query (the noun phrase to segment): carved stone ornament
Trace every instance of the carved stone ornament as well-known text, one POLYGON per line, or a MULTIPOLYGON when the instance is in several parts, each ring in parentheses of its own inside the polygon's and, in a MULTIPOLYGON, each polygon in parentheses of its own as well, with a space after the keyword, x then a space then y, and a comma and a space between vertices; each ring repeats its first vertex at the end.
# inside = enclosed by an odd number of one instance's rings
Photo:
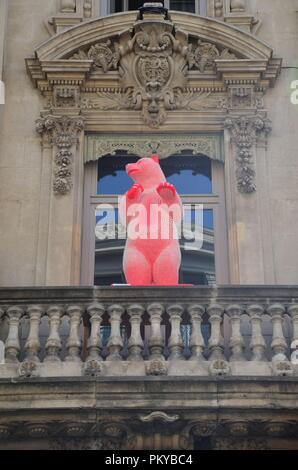
POLYGON ((91 46, 86 52, 82 48, 70 58, 76 60, 92 60, 94 68, 101 68, 103 71, 105 73, 112 69, 117 70, 120 59, 119 44, 116 42, 111 43, 111 40, 107 40, 106 42, 101 42, 91 46))
POLYGON ((209 367, 209 371, 210 375, 215 376, 225 376, 230 375, 231 371, 229 364, 224 360, 218 359, 213 361, 212 361, 209 367))
POLYGON ((93 45, 87 50, 81 49, 70 58, 77 60, 93 60, 93 66, 105 73, 112 69, 119 69, 119 81, 120 89, 97 92, 98 99, 83 98, 81 104, 82 109, 121 110, 135 110, 140 111, 143 121, 151 128, 158 128, 165 121, 168 111, 179 109, 191 109, 195 110, 218 106, 220 102, 212 96, 211 92, 205 91, 197 92, 191 88, 187 88, 189 70, 198 70, 201 74, 215 70, 215 59, 236 59, 236 55, 226 49, 220 52, 216 45, 208 42, 188 40, 187 35, 181 32, 176 33, 171 21, 148 20, 144 22, 138 20, 134 25, 132 37, 128 37, 126 42, 121 44, 115 40, 111 40, 93 45))
POLYGON ((19 377, 24 378, 38 377, 38 365, 33 361, 31 361, 27 360, 20 364, 18 371, 19 377))
POLYGON ((165 361, 157 358, 150 361, 146 368, 146 374, 150 376, 162 376, 167 375, 167 366, 165 361))
POLYGON ((236 177, 239 191, 243 193, 251 193, 256 190, 255 177, 255 171, 252 164, 253 152, 253 148, 257 141, 258 134, 263 133, 266 137, 271 130, 271 123, 269 119, 265 119, 260 116, 241 116, 236 118, 228 117, 225 121, 225 128, 229 129, 232 141, 235 145, 237 149, 237 162, 236 177))
POLYGON ((153 412, 148 415, 144 416, 140 416, 140 421, 144 423, 148 423, 155 422, 155 421, 162 422, 168 424, 173 423, 179 420, 179 415, 168 415, 167 413, 160 411, 155 411, 157 412, 153 412))
POLYGON ((101 375, 102 370, 102 366, 99 360, 92 359, 90 360, 84 364, 83 368, 83 372, 85 376, 93 377, 97 377, 101 375))
POLYGON ((84 123, 83 119, 79 117, 59 116, 48 116, 44 118, 38 119, 36 123, 36 130, 40 135, 44 135, 47 140, 58 149, 58 151, 55 156, 55 160, 54 181, 53 185, 54 193, 58 195, 64 195, 70 192, 72 188, 72 166, 73 154, 72 147, 77 141, 78 136, 84 128, 84 123))
POLYGON ((292 365, 289 361, 283 360, 285 361, 275 361, 272 363, 272 367, 273 375, 282 377, 282 376, 286 377, 287 376, 292 376, 294 373, 294 369, 292 365))
POLYGON ((224 161, 224 154, 222 150, 221 137, 219 134, 209 135, 211 134, 190 134, 176 135, 154 134, 155 135, 144 134, 131 136, 113 133, 113 135, 108 134, 92 135, 87 136, 87 142, 85 156, 85 162, 97 160, 106 155, 115 155, 118 150, 125 151, 129 154, 138 155, 149 155, 157 153, 161 159, 169 157, 171 155, 176 155, 186 150, 196 155, 206 155, 213 160, 224 161))

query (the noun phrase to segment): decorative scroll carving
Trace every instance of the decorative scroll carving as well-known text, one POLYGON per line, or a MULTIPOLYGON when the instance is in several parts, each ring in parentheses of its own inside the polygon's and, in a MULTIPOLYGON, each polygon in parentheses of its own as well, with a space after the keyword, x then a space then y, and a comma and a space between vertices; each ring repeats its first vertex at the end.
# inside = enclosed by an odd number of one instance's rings
POLYGON ((96 44, 91 46, 88 50, 80 49, 74 55, 70 57, 70 59, 85 60, 93 60, 94 66, 96 68, 102 69, 104 73, 105 73, 112 69, 117 70, 120 58, 119 45, 117 42, 112 42, 111 40, 107 40, 107 42, 100 42, 96 44))
POLYGON ((59 149, 55 156, 55 164, 53 189, 55 194, 60 195, 64 195, 70 192, 72 188, 72 167, 73 153, 71 148, 76 141, 77 141, 78 135, 84 128, 84 122, 82 118, 76 117, 74 118, 67 116, 58 117, 54 116, 48 116, 36 121, 36 131, 41 135, 45 135, 51 144, 56 146, 59 149))
POLYGON ((162 411, 157 411, 153 412, 148 415, 144 415, 140 416, 140 421, 144 423, 151 423, 155 421, 163 422, 169 424, 169 423, 173 423, 179 420, 180 416, 178 415, 170 415, 162 411))
POLYGON ((218 59, 234 60, 237 58, 236 55, 229 51, 229 49, 224 49, 221 53, 215 45, 211 43, 205 42, 199 39, 196 46, 192 44, 188 45, 187 60, 189 69, 198 69, 202 74, 207 70, 211 70, 215 68, 215 60, 218 59))
POLYGON ((187 87, 188 81, 188 70, 195 69, 203 73, 215 70, 215 59, 236 59, 236 56, 227 49, 220 51, 215 44, 204 42, 199 39, 195 45, 192 38, 189 43, 187 36, 183 32, 176 33, 171 22, 156 21, 138 21, 134 26, 134 35, 125 41, 120 39, 120 43, 112 40, 101 42, 91 46, 88 50, 81 49, 70 59, 84 60, 88 59, 93 61, 94 67, 100 69, 105 73, 112 69, 119 69, 119 80, 120 88, 109 91, 97 92, 97 99, 86 98, 81 101, 81 109, 122 110, 131 110, 140 111, 143 120, 150 128, 158 128, 166 119, 168 111, 180 109, 198 110, 210 107, 217 107, 219 103, 210 97, 211 93, 198 91, 187 87))
MULTIPOLYGON (((187 88, 182 90, 177 88, 170 92, 168 91, 164 96, 164 106, 165 110, 170 110, 181 109, 199 111, 205 109, 222 107, 222 96, 205 90, 198 91, 191 88, 187 88)), ((109 110, 127 110, 131 109, 136 110, 142 110, 142 98, 141 94, 135 92, 134 88, 130 88, 125 91, 119 89, 115 89, 112 91, 100 91, 96 93, 97 98, 85 97, 81 99, 81 108, 87 110, 97 109, 106 111, 109 110)), ((146 120, 146 115, 144 114, 144 120, 146 120)))
POLYGON ((216 160, 223 161, 224 157, 221 146, 221 140, 220 135, 204 135, 186 134, 174 136, 159 134, 145 135, 135 135, 133 139, 129 136, 113 134, 114 136, 108 135, 88 136, 87 146, 87 150, 85 154, 85 160, 86 162, 98 159, 106 155, 115 155, 118 150, 126 151, 130 154, 137 155, 150 155, 157 152, 160 158, 165 158, 171 155, 178 154, 185 150, 189 150, 194 154, 202 154, 216 160))
POLYGON ((252 165, 253 147, 256 143, 258 134, 262 132, 267 136, 271 130, 271 124, 270 120, 262 118, 261 116, 255 116, 249 117, 241 116, 234 118, 230 117, 225 120, 225 127, 230 130, 232 140, 235 144, 237 148, 237 164, 236 177, 239 191, 243 193, 251 193, 256 190, 255 179, 255 171, 252 165))

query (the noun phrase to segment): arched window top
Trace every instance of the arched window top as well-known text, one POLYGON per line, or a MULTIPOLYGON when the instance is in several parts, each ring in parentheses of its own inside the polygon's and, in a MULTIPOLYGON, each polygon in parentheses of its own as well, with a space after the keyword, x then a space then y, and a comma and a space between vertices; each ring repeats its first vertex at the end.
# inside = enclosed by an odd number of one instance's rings
MULTIPOLYGON (((204 155, 192 155, 186 151, 178 155, 172 155, 166 158, 162 159, 160 163, 168 182, 172 183, 180 194, 212 194, 212 172, 211 159, 204 155)), ((105 156, 99 161, 98 167, 97 194, 102 195, 123 194, 128 190, 131 185, 131 180, 126 173, 125 168, 128 163, 132 163, 138 160, 139 156, 123 154, 123 152, 117 152, 115 156, 111 155, 105 156)))
POLYGON ((176 155, 186 151, 190 155, 205 155, 212 160, 224 161, 223 140, 221 134, 184 134, 180 135, 166 134, 141 134, 136 135, 108 134, 94 134, 87 136, 87 140, 85 156, 85 162, 94 161, 107 155, 114 155, 119 151, 126 152, 131 155, 149 156, 154 153, 158 154, 160 159, 166 158, 172 155, 176 155))

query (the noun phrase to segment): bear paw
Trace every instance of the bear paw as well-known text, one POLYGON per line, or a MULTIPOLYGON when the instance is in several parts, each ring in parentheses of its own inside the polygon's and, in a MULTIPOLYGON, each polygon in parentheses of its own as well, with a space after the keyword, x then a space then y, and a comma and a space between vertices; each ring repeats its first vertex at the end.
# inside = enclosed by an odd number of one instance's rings
POLYGON ((176 194, 176 191, 175 186, 167 182, 163 182, 157 187, 157 191, 160 196, 165 199, 174 198, 176 194))
POLYGON ((144 189, 141 184, 136 183, 129 189, 126 195, 127 195, 127 198, 131 200, 134 199, 144 191, 144 189))

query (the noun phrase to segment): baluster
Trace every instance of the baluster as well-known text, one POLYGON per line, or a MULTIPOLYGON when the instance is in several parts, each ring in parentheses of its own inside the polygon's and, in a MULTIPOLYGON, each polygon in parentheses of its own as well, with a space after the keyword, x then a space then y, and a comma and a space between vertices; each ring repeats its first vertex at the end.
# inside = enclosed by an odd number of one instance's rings
POLYGON ((272 304, 267 310, 268 314, 271 315, 273 326, 273 336, 271 346, 273 353, 272 361, 287 361, 286 353, 287 349, 287 344, 284 337, 282 324, 283 320, 283 316, 285 312, 285 308, 280 304, 272 304))
MULTIPOLYGON (((5 346, 3 342, 3 341, 0 340, 0 364, 3 364, 5 359, 5 346)), ((1 325, 4 314, 4 309, 3 311, 0 307, 0 327, 1 329, 1 325)))
POLYGON ((91 331, 90 336, 88 342, 88 356, 87 360, 101 360, 102 344, 100 330, 103 314, 104 316, 105 309, 103 305, 95 303, 88 307, 87 311, 89 315, 91 324, 91 331))
POLYGON ((164 312, 164 308, 160 303, 154 303, 149 306, 147 310, 149 314, 150 318, 151 326, 151 336, 149 340, 149 345, 150 357, 151 359, 156 358, 163 359, 163 351, 164 347, 161 332, 161 327, 162 315, 164 312))
POLYGON ((120 353, 123 347, 123 341, 121 336, 121 332, 120 328, 121 324, 121 317, 124 312, 124 308, 120 305, 113 305, 108 308, 108 312, 110 316, 111 330, 111 334, 108 343, 109 355, 107 359, 110 360, 121 360, 121 356, 120 353))
POLYGON ((172 360, 175 359, 181 359, 183 350, 183 341, 182 341, 180 325, 182 320, 183 308, 181 305, 175 304, 176 305, 171 305, 167 308, 167 312, 170 316, 171 330, 171 334, 168 345, 169 346, 170 356, 169 358, 172 360))
POLYGON ((244 343, 241 331, 241 317, 243 310, 241 306, 237 305, 230 305, 226 311, 231 321, 231 331, 232 329, 231 335, 230 342, 229 346, 232 354, 231 353, 230 361, 242 361, 244 358, 243 352, 244 350, 244 343))
POLYGON ((141 335, 141 328, 142 316, 144 312, 144 308, 142 305, 134 304, 128 307, 127 311, 129 315, 131 324, 131 335, 129 341, 129 360, 133 360, 138 361, 142 360, 143 342, 141 335))
POLYGON ((30 325, 29 326, 29 334, 25 346, 26 356, 26 360, 35 362, 39 362, 38 354, 40 350, 39 329, 41 318, 43 311, 40 306, 30 306, 27 311, 29 318, 30 325))
POLYGON ((202 318, 205 312, 205 308, 203 306, 195 304, 196 305, 192 305, 188 308, 188 312, 191 318, 192 329, 190 341, 190 347, 193 358, 197 358, 201 360, 205 360, 203 353, 205 345, 204 339, 201 330, 202 318))
POLYGON ((298 304, 293 304, 288 308, 288 312, 292 319, 293 327, 293 335, 292 342, 297 341, 298 341, 298 304))
POLYGON ((251 361, 265 361, 266 359, 265 355, 266 345, 262 332, 262 316, 264 312, 264 308, 259 305, 250 305, 246 310, 250 318, 251 324, 251 336, 250 347, 252 352, 252 356, 251 361))
POLYGON ((71 306, 67 308, 67 314, 70 320, 70 326, 69 337, 67 343, 67 357, 64 359, 67 361, 81 362, 80 354, 81 346, 80 332, 79 331, 83 310, 80 306, 71 306))
POLYGON ((60 360, 59 354, 62 348, 62 345, 59 332, 59 328, 61 323, 61 319, 64 312, 61 306, 50 306, 47 311, 47 315, 49 319, 49 326, 50 330, 48 338, 45 346, 46 352, 45 362, 59 362, 60 360))
POLYGON ((224 359, 224 341, 221 332, 221 324, 223 320, 223 308, 219 305, 215 304, 210 306, 207 310, 209 316, 209 320, 211 324, 211 335, 209 339, 208 346, 210 350, 210 355, 209 360, 224 359))
POLYGON ((7 339, 5 345, 5 359, 7 363, 18 363, 18 356, 20 352, 19 330, 19 326, 20 320, 24 313, 22 309, 18 307, 10 307, 7 311, 8 322, 9 330, 7 339))

